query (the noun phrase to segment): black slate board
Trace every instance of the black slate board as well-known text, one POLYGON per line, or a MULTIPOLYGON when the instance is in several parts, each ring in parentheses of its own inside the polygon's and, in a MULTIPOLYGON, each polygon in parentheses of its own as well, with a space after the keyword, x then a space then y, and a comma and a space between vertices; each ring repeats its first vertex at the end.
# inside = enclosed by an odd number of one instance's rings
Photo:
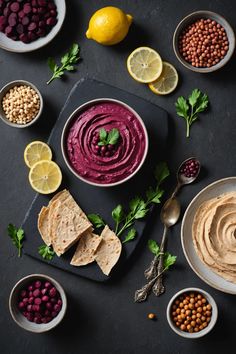
MULTIPOLYGON (((86 78, 79 81, 73 88, 65 104, 53 129, 48 141, 54 153, 54 160, 60 165, 63 175, 63 184, 60 189, 67 188, 78 203, 87 214, 94 212, 100 214, 106 221, 110 225, 114 225, 111 216, 111 210, 118 204, 122 204, 126 207, 128 201, 133 197, 146 189, 150 185, 155 183, 153 176, 153 171, 156 164, 162 158, 168 134, 168 117, 167 112, 153 104, 143 99, 122 90, 101 82, 86 78), (116 187, 108 188, 102 188, 91 186, 77 179, 68 169, 65 164, 62 156, 60 144, 62 129, 67 119, 76 108, 87 101, 97 98, 104 98, 106 97, 121 100, 131 106, 142 118, 147 128, 149 139, 149 150, 145 163, 139 172, 129 181, 116 187)), ((26 241, 24 244, 24 250, 25 254, 44 261, 38 253, 38 247, 43 243, 37 229, 37 217, 40 210, 43 205, 47 205, 52 196, 46 196, 37 194, 33 201, 31 206, 26 215, 22 226, 25 231, 26 241)), ((70 265, 70 261, 73 255, 76 246, 74 246, 64 255, 59 258, 55 256, 53 260, 47 263, 49 264, 87 278, 98 281, 105 281, 110 279, 102 273, 99 267, 95 263, 82 267, 75 267, 70 265)), ((135 226, 138 232, 138 237, 134 240, 124 245, 121 256, 115 270, 119 269, 135 250, 142 235, 147 220, 137 222, 135 226)))

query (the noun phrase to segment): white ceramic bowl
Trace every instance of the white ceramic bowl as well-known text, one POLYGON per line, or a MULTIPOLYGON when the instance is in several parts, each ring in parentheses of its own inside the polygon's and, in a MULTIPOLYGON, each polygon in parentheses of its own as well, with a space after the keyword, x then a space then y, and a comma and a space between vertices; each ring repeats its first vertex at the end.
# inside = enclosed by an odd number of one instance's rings
POLYGON ((236 284, 233 283, 226 280, 219 275, 215 273, 202 262, 199 258, 195 250, 192 239, 192 226, 194 217, 197 210, 202 203, 210 199, 218 196, 222 194, 234 191, 236 192, 236 177, 229 177, 217 181, 209 185, 200 191, 193 199, 186 210, 182 220, 181 231, 181 241, 184 254, 190 266, 197 275, 205 282, 211 286, 223 292, 232 294, 236 294, 236 284))
POLYGON ((4 33, 0 32, 0 48, 4 49, 8 51, 20 53, 30 52, 38 49, 46 45, 53 40, 60 30, 64 21, 64 20, 66 13, 66 5, 65 0, 54 0, 55 6, 56 4, 58 14, 57 17, 58 20, 56 24, 51 30, 45 37, 42 37, 30 43, 26 44, 20 41, 15 41, 7 37, 4 33))
POLYGON ((136 111, 129 106, 125 103, 115 99, 107 98, 98 98, 100 99, 95 99, 87 102, 78 107, 70 116, 66 122, 62 132, 61 141, 61 148, 63 157, 66 164, 69 169, 76 177, 85 182, 91 185, 102 187, 110 187, 118 185, 127 181, 133 177, 141 168, 146 158, 148 150, 148 136, 146 128, 143 121, 136 111), (142 158, 138 166, 135 171, 125 178, 116 182, 104 184, 105 183, 98 183, 92 182, 84 178, 77 173, 71 165, 68 159, 65 144, 67 136, 71 123, 76 116, 81 112, 93 105, 105 102, 110 102, 118 104, 124 107, 128 110, 132 112, 135 117, 139 120, 143 129, 146 143, 142 158))
POLYGON ((168 322, 172 330, 179 335, 185 338, 192 339, 196 339, 201 337, 205 335, 211 331, 215 325, 216 322, 218 317, 218 309, 215 301, 211 295, 207 292, 201 289, 197 288, 189 287, 191 288, 186 288, 181 290, 174 295, 170 300, 167 307, 166 313, 168 322), (182 331, 180 328, 176 326, 172 319, 171 312, 171 308, 175 300, 180 296, 185 293, 190 293, 188 292, 193 292, 202 294, 206 299, 208 302, 212 307, 212 313, 211 320, 208 325, 208 326, 201 330, 202 331, 191 333, 182 331))
POLYGON ((0 92, 0 118, 1 118, 3 122, 12 127, 19 128, 26 128, 34 124, 40 117, 42 113, 43 107, 43 100, 42 96, 40 92, 35 85, 25 80, 16 80, 11 82, 10 82, 3 87, 0 92), (2 107, 2 100, 3 98, 9 90, 15 86, 21 86, 19 85, 24 85, 29 86, 33 89, 35 90, 39 97, 40 101, 40 106, 39 110, 37 114, 29 123, 25 124, 19 124, 11 122, 9 120, 6 116, 4 111, 2 107))
POLYGON ((230 59, 233 54, 235 47, 235 37, 234 32, 232 28, 225 18, 218 14, 211 11, 200 10, 202 11, 197 11, 190 14, 183 18, 177 26, 174 33, 173 38, 173 48, 176 56, 180 63, 186 67, 186 68, 196 72, 203 73, 207 73, 215 71, 219 69, 225 65, 230 59), (200 18, 214 20, 222 26, 223 26, 227 34, 228 39, 229 43, 229 48, 227 53, 223 59, 219 61, 216 65, 212 66, 209 68, 198 68, 193 66, 184 59, 182 55, 179 51, 179 44, 178 46, 179 37, 184 29, 193 23, 197 20, 202 19, 200 18))
POLYGON ((52 329, 58 325, 62 320, 65 314, 67 307, 67 300, 65 292, 62 286, 54 279, 46 275, 42 274, 31 274, 19 280, 15 285, 12 290, 10 294, 9 301, 9 309, 12 317, 15 322, 21 327, 26 330, 31 332, 38 333, 46 332, 52 329), (45 324, 39 324, 32 322, 28 321, 23 315, 18 308, 17 303, 18 305, 18 297, 21 290, 31 282, 37 280, 48 281, 52 283, 56 288, 60 294, 62 301, 62 307, 60 311, 56 317, 51 321, 45 324))

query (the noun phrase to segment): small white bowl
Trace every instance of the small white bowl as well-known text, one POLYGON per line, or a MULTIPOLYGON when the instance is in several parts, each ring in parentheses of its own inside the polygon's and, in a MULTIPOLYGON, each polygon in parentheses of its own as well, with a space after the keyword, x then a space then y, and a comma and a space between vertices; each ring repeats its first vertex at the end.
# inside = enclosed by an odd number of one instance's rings
POLYGON ((168 322, 172 330, 179 335, 185 338, 192 339, 196 339, 201 337, 205 335, 211 331, 215 325, 216 322, 218 317, 218 309, 215 301, 211 295, 202 289, 190 287, 191 288, 186 288, 181 290, 174 295, 170 300, 168 304, 166 313, 168 322), (202 331, 191 333, 182 331, 179 327, 176 326, 172 319, 171 312, 171 308, 175 300, 180 296, 185 293, 189 293, 190 292, 199 293, 203 295, 211 306, 212 306, 212 313, 211 320, 208 325, 208 326, 201 330, 202 331))
POLYGON ((66 164, 69 169, 76 177, 85 182, 91 185, 99 187, 111 187, 119 185, 127 181, 133 177, 140 169, 144 163, 147 155, 149 142, 148 140, 148 136, 146 128, 144 122, 136 111, 124 102, 115 99, 107 98, 98 98, 100 99, 95 99, 87 102, 78 107, 70 116, 67 120, 64 126, 61 137, 61 148, 63 157, 66 164), (125 178, 116 182, 112 183, 98 183, 92 182, 84 178, 77 173, 71 165, 69 160, 67 156, 67 152, 65 146, 66 139, 68 132, 71 123, 78 114, 93 105, 100 103, 104 103, 105 102, 110 102, 115 103, 124 107, 131 112, 135 116, 142 126, 145 137, 145 149, 141 160, 138 166, 135 171, 125 178))
POLYGON ((57 17, 58 20, 56 24, 51 30, 45 37, 42 37, 30 43, 26 44, 20 41, 15 41, 7 37, 4 33, 0 32, 0 48, 1 48, 8 51, 20 53, 30 52, 38 49, 46 45, 53 40, 60 30, 64 21, 64 20, 66 13, 66 5, 65 0, 54 0, 55 6, 56 4, 58 14, 57 17))
POLYGON ((61 285, 54 279, 46 275, 42 274, 31 274, 19 280, 15 285, 11 291, 9 299, 9 309, 12 317, 15 322, 21 327, 26 330, 31 332, 38 333, 46 332, 52 329, 58 325, 62 320, 65 314, 67 307, 67 300, 65 292, 61 285), (39 324, 32 322, 28 321, 23 315, 18 308, 17 303, 18 305, 18 297, 21 290, 30 283, 35 280, 39 280, 48 281, 53 284, 60 294, 62 302, 62 307, 60 311, 56 317, 55 317, 49 322, 45 324, 39 324))
POLYGON ((1 118, 3 122, 12 127, 19 128, 24 128, 28 127, 32 125, 38 120, 41 115, 43 108, 43 100, 42 96, 40 92, 35 85, 25 80, 16 80, 10 82, 3 87, 0 91, 0 118, 1 118), (11 122, 9 120, 6 116, 2 106, 2 100, 3 98, 9 90, 15 86, 19 86, 22 85, 28 86, 35 90, 39 97, 40 101, 40 106, 39 110, 37 114, 29 123, 25 124, 19 124, 11 122))

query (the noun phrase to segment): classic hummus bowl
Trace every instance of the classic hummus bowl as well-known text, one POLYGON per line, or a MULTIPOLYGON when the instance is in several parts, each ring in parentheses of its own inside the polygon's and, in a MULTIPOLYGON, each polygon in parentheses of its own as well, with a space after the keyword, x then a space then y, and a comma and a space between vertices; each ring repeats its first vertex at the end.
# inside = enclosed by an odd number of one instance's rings
POLYGON ((209 185, 199 192, 191 202, 188 207, 184 215, 181 228, 181 238, 183 250, 187 261, 194 271, 200 278, 211 286, 226 293, 236 294, 236 177, 229 177, 217 181, 209 185))
POLYGON ((135 175, 144 163, 148 149, 148 136, 146 128, 141 118, 136 111, 126 104, 115 99, 105 98, 99 98, 85 103, 77 108, 69 117, 63 129, 61 139, 61 146, 63 157, 67 166, 76 177, 89 184, 102 187, 108 187, 117 185, 125 182, 135 175))

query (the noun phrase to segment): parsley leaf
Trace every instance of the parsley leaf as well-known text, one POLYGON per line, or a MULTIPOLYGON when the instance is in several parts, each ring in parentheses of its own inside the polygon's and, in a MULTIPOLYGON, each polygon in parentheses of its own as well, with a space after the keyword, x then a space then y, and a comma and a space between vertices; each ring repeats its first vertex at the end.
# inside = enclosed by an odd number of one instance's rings
POLYGON ((158 256, 160 252, 160 248, 156 241, 155 241, 151 239, 149 240, 148 241, 148 247, 151 252, 156 256, 158 256))
POLYGON ((50 84, 53 80, 57 78, 61 78, 64 75, 65 71, 71 71, 75 70, 74 64, 78 64, 77 63, 80 58, 79 55, 79 51, 80 49, 78 45, 79 44, 74 43, 71 47, 68 52, 64 54, 61 58, 61 66, 58 66, 53 58, 50 57, 48 60, 48 65, 53 74, 51 78, 47 81, 47 84, 50 84))
POLYGON ((166 163, 167 162, 161 162, 156 166, 154 174, 157 181, 157 186, 161 186, 160 185, 170 174, 168 167, 166 163))
POLYGON ((137 233, 137 231, 133 228, 129 230, 125 238, 122 242, 123 243, 125 243, 130 241, 134 239, 137 233))
POLYGON ((18 257, 21 257, 21 253, 23 245, 24 234, 24 230, 21 228, 17 229, 13 224, 9 224, 8 227, 8 234, 12 240, 13 244, 15 245, 18 250, 18 257))
POLYGON ((209 100, 207 95, 203 93, 198 89, 194 89, 188 98, 188 102, 183 96, 180 96, 175 104, 177 115, 184 118, 186 121, 186 126, 187 128, 186 133, 186 137, 189 137, 190 132, 190 128, 193 122, 197 120, 198 116, 198 113, 205 111, 208 106, 209 100))
POLYGON ((99 146, 109 145, 113 145, 117 144, 120 134, 118 129, 114 128, 112 129, 108 132, 103 128, 101 128, 99 132, 99 136, 100 140, 98 143, 99 146))
POLYGON ((116 224, 115 229, 115 233, 117 233, 118 228, 119 224, 123 221, 124 217, 124 213, 122 205, 118 204, 120 205, 118 205, 113 209, 112 213, 112 217, 116 224))
POLYGON ((164 269, 167 269, 165 270, 169 269, 169 267, 175 263, 177 258, 177 256, 174 256, 167 252, 165 252, 164 257, 164 269))
POLYGON ((97 214, 91 214, 87 215, 87 216, 90 221, 95 227, 95 228, 99 228, 105 226, 105 223, 101 217, 97 214))
POLYGON ((38 247, 38 252, 42 257, 43 258, 47 260, 52 260, 55 254, 55 253, 51 247, 52 246, 48 246, 45 244, 42 245, 38 247))

